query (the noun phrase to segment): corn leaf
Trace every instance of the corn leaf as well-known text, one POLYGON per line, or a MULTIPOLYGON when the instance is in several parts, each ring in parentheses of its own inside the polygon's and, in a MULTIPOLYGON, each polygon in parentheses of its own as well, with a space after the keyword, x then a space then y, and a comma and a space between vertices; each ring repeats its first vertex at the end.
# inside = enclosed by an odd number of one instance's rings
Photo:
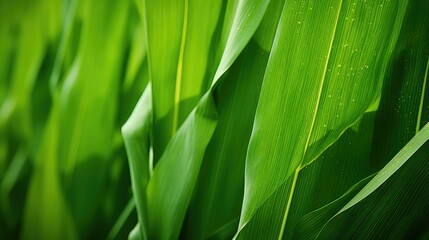
POLYGON ((152 170, 150 164, 150 135, 152 116, 152 106, 151 85, 149 84, 143 94, 130 117, 123 127, 122 132, 129 159, 130 170, 133 190, 138 216, 140 229, 140 233, 143 239, 147 239, 147 224, 146 190, 152 170))
MULTIPOLYGON (((427 115, 423 114, 425 107, 425 97, 427 93, 425 86, 427 71, 426 59, 429 53, 427 45, 428 37, 424 30, 424 24, 416 26, 415 21, 428 22, 429 18, 423 13, 427 11, 429 4, 422 1, 410 4, 407 10, 407 14, 399 38, 386 79, 386 84, 377 114, 373 145, 372 164, 377 167, 384 163, 396 151, 409 141, 420 128, 421 123, 429 121, 427 115), (411 35, 416 37, 410 39, 411 35), (407 101, 402 100, 407 97, 407 101)), ((336 201, 308 215, 301 220, 294 237, 300 239, 313 239, 325 223, 335 215, 345 204, 340 204, 336 201)), ((398 224, 395 219, 401 219, 398 215, 393 214, 388 218, 382 217, 378 220, 381 226, 386 226, 384 222, 388 223, 390 228, 401 229, 392 233, 391 237, 408 236, 419 233, 410 231, 416 228, 406 221, 398 224)), ((386 195, 394 199, 396 209, 399 205, 404 206, 404 201, 396 197, 403 195, 389 189, 385 185, 398 184, 393 182, 397 181, 399 173, 391 177, 392 179, 376 190, 377 199, 383 199, 386 195), (381 189, 384 189, 390 193, 381 193, 381 189)), ((362 233, 375 238, 379 234, 388 234, 378 227, 377 231, 373 230, 362 233)), ((417 153, 412 156, 412 161, 419 161, 425 154, 417 153)), ((416 212, 412 213, 415 223, 424 219, 416 212)), ((424 198, 424 191, 420 192, 416 191, 416 199, 424 198)), ((403 166, 398 172, 413 171, 410 167, 403 166)), ((374 196, 369 195, 367 202, 374 201, 374 196)), ((401 181, 410 181, 402 174, 403 178, 401 181)), ((424 145, 419 152, 425 151, 424 145)), ((402 191, 400 186, 394 189, 402 191)), ((387 200, 383 205, 388 205, 387 200)), ((370 206, 373 211, 378 211, 370 206)), ((417 224, 420 228, 424 227, 417 224)))
POLYGON ((164 239, 174 239, 178 237, 181 225, 186 212, 198 174, 202 159, 206 148, 212 136, 217 123, 217 112, 211 95, 208 92, 202 99, 198 106, 190 115, 169 144, 159 162, 155 168, 147 188, 147 200, 149 224, 149 238, 164 239), (174 198, 166 198, 166 195, 175 196, 174 198))
POLYGON ((156 163, 160 158, 167 144, 207 89, 201 89, 204 84, 211 39, 218 21, 220 9, 222 1, 209 1, 203 2, 195 0, 157 1, 149 0, 144 2, 145 18, 147 29, 148 48, 150 73, 153 91, 154 137, 154 158, 156 163), (202 17, 206 21, 201 21, 202 17))
POLYGON ((283 236, 297 179, 301 168, 310 163, 330 145, 350 126, 378 101, 384 72, 399 32, 407 2, 387 2, 381 5, 375 2, 340 1, 324 2, 292 2, 286 1, 282 13, 265 75, 246 161, 246 185, 239 231, 245 226, 260 207, 284 182, 289 182, 289 188, 283 193, 290 197, 283 213, 283 222, 278 235, 283 236), (379 28, 393 37, 386 42, 383 34, 374 30, 379 28), (312 29, 319 29, 316 33, 312 29))
POLYGON ((218 80, 233 63, 244 48, 257 29, 261 21, 270 2, 270 0, 263 1, 253 0, 234 1, 229 7, 234 9, 232 17, 227 14, 223 33, 221 39, 221 53, 222 51, 220 62, 215 74, 212 84, 213 86, 218 80))

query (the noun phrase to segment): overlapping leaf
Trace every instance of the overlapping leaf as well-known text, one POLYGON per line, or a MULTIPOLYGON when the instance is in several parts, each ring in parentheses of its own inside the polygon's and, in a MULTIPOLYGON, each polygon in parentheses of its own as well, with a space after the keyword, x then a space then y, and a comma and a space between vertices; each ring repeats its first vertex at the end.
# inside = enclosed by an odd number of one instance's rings
POLYGON ((151 105, 152 101, 151 89, 151 85, 149 84, 136 106, 130 117, 123 127, 122 132, 124 139, 124 143, 126 147, 129 161, 134 199, 136 204, 141 235, 143 239, 147 239, 147 201, 146 190, 152 169, 151 169, 149 156, 150 146, 150 133, 152 117, 151 105))
POLYGON ((210 46, 212 37, 219 18, 219 14, 222 1, 209 1, 203 2, 194 0, 158 1, 149 0, 144 2, 145 18, 147 30, 149 65, 153 91, 154 133, 154 158, 156 163, 160 158, 168 142, 195 106, 200 98, 207 89, 203 89, 207 67, 210 46), (202 17, 206 20, 201 21, 202 17))
MULTIPOLYGON (((428 156, 429 125, 426 125, 376 176, 332 217, 328 219, 321 217, 329 208, 325 207, 309 214, 303 218, 301 225, 307 225, 304 232, 296 233, 301 237, 307 232, 309 239, 316 237, 322 239, 328 239, 340 236, 344 237, 373 238, 385 237, 392 238, 401 238, 421 235, 423 230, 427 228, 427 194, 429 187, 423 179, 428 179, 428 156)), ((333 207, 338 209, 341 205, 333 207)))

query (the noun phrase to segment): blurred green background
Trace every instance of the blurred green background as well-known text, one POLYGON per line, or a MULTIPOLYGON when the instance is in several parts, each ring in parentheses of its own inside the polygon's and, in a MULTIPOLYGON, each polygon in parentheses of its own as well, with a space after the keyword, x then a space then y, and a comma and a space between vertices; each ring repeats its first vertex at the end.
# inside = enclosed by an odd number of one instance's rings
POLYGON ((40 239, 44 232, 70 239, 95 238, 117 237, 125 239, 137 220, 133 206, 128 165, 119 129, 128 117, 147 83, 147 68, 142 25, 139 12, 141 8, 132 1, 68 0, 0 0, 0 208, 0 239, 40 239))

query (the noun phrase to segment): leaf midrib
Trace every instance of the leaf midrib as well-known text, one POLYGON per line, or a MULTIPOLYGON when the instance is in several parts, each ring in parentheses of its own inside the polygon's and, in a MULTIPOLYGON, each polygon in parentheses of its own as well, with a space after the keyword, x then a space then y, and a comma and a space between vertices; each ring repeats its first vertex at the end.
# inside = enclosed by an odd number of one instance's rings
POLYGON ((177 67, 176 77, 175 94, 173 110, 173 118, 172 131, 171 135, 174 135, 178 127, 179 110, 181 95, 181 89, 183 73, 183 63, 184 53, 186 42, 187 30, 188 20, 188 16, 189 0, 184 0, 184 15, 182 32, 180 49, 179 52, 179 57, 177 67))
POLYGON ((417 119, 416 130, 415 132, 416 134, 420 131, 420 127, 422 118, 423 107, 424 103, 424 98, 426 89, 426 85, 428 76, 429 68, 429 58, 428 58, 426 67, 424 79, 423 83, 422 90, 419 107, 418 115, 417 119))

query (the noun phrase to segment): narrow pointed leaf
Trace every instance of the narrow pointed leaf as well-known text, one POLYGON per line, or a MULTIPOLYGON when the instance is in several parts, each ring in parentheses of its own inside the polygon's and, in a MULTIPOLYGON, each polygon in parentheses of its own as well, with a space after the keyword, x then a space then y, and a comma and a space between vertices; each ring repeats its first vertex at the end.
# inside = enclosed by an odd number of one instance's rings
POLYGON ((223 32, 221 40, 226 45, 222 50, 222 56, 211 85, 214 85, 223 74, 232 64, 246 45, 257 29, 261 21, 270 2, 269 0, 260 1, 258 0, 238 0, 238 2, 234 4, 234 12, 233 17, 229 18, 226 23, 228 32, 223 32))

